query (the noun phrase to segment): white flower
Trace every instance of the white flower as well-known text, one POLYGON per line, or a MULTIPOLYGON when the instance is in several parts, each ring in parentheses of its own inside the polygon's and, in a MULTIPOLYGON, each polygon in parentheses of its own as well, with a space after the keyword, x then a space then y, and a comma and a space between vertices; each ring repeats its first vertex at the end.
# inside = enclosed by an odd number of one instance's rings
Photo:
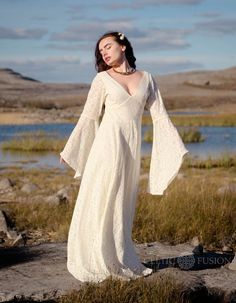
POLYGON ((125 35, 123 33, 119 32, 118 35, 120 35, 120 40, 124 40, 125 35))

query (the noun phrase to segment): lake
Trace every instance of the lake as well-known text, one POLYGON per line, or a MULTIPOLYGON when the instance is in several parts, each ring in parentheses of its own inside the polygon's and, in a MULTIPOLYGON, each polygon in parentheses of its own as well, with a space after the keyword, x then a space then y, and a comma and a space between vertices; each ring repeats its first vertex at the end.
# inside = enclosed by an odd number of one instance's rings
MULTIPOLYGON (((194 143, 184 144, 189 151, 189 156, 196 157, 203 159, 207 158, 208 156, 217 157, 223 153, 232 153, 236 152, 236 127, 209 127, 198 127, 205 139, 205 141, 200 143, 194 143)), ((15 166, 34 167, 64 167, 59 162, 59 153, 43 152, 45 153, 31 152, 17 152, 3 151, 0 147, 0 166, 3 167, 15 166)), ((24 125, 0 125, 0 144, 5 141, 17 136, 21 136, 22 133, 37 131, 43 131, 53 137, 62 138, 68 138, 75 125, 71 123, 62 123, 58 124, 46 124, 24 125)), ((147 155, 151 153, 152 144, 143 141, 142 144, 141 151, 142 155, 147 155)), ((142 138, 145 131, 152 126, 142 126, 142 138)))

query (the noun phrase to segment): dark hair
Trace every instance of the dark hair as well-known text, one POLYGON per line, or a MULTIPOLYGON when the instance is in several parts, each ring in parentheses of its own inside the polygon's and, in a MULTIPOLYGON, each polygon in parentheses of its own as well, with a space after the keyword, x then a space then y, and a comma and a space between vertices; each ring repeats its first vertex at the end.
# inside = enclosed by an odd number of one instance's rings
POLYGON ((134 56, 133 49, 128 39, 124 35, 124 39, 120 40, 121 36, 119 32, 108 32, 104 34, 98 39, 98 40, 96 44, 95 51, 95 69, 99 72, 107 70, 111 68, 110 66, 105 63, 99 50, 99 44, 101 40, 107 37, 114 37, 116 42, 122 45, 126 46, 125 53, 126 59, 127 57, 128 62, 131 67, 136 68, 136 64, 135 63, 136 59, 134 56))

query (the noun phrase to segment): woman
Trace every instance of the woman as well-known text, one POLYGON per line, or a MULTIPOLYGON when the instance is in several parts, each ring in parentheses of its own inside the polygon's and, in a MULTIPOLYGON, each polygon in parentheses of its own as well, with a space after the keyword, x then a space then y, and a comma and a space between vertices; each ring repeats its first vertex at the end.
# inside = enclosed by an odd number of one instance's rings
POLYGON ((60 154, 62 160, 75 170, 74 178, 82 177, 69 231, 67 268, 74 277, 81 281, 100 282, 110 276, 121 279, 129 280, 148 275, 152 273, 152 269, 145 267, 140 261, 135 251, 131 235, 137 197, 140 169, 141 133, 141 124, 144 108, 150 111, 153 123, 153 142, 147 192, 153 195, 163 195, 164 191, 177 174, 187 151, 176 129, 169 118, 164 105, 156 82, 152 75, 145 71, 136 70, 135 59, 130 43, 123 33, 109 32, 100 37, 96 45, 95 53, 97 73, 93 80, 81 115, 63 150, 60 154), (104 115, 99 123, 103 107, 105 107, 104 115))

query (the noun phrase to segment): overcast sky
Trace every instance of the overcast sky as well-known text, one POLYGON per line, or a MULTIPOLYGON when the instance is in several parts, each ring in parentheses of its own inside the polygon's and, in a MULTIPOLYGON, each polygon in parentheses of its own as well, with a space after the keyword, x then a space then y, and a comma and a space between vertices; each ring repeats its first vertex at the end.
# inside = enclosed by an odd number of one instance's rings
POLYGON ((104 32, 112 30, 123 32, 128 38, 133 46, 138 69, 147 70, 155 75, 194 70, 205 70, 220 69, 236 66, 236 0, 139 0, 135 1, 123 0, 116 1, 80 0, 0 0, 0 68, 11 68, 16 71, 44 82, 79 82, 90 83, 96 72, 94 66, 94 48, 97 40, 104 32))

